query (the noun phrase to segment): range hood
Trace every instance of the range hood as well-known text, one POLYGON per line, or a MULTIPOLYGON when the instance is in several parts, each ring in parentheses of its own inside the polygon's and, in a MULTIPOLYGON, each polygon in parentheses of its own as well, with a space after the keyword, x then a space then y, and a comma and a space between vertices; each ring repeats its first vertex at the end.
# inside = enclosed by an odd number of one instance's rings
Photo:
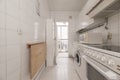
POLYGON ((78 31, 76 32, 81 34, 88 31, 102 26, 105 25, 106 22, 107 24, 106 19, 107 18, 119 12, 120 12, 120 0, 116 0, 113 2, 108 6, 98 13, 93 17, 92 18, 94 19, 94 23, 92 24, 91 24, 85 28, 81 29, 78 31))
POLYGON ((102 18, 96 18, 98 19, 94 19, 94 23, 90 24, 90 25, 84 28, 79 30, 79 31, 76 32, 80 34, 81 34, 91 30, 102 26, 105 24, 106 20, 102 18))
POLYGON ((120 10, 120 0, 115 0, 115 1, 104 9, 93 17, 94 18, 102 18, 109 17, 119 12, 120 10))

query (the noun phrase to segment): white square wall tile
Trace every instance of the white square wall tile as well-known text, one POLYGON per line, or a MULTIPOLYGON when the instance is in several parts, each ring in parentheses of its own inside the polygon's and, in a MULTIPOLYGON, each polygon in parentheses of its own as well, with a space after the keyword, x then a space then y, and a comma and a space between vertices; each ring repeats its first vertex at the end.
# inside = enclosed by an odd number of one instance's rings
POLYGON ((22 80, 30 80, 30 76, 22 76, 22 78, 21 76, 22 80))
POLYGON ((6 47, 0 47, 0 60, 1 64, 4 63, 6 63, 6 47))
POLYGON ((20 43, 20 34, 19 36, 17 31, 10 30, 6 30, 7 36, 7 45, 12 45, 15 44, 13 45, 18 44, 20 43))
POLYGON ((10 6, 14 6, 18 8, 19 6, 19 0, 6 0, 7 5, 10 6))
POLYGON ((7 59, 8 61, 17 57, 18 57, 22 56, 19 54, 21 54, 20 47, 19 45, 10 45, 12 46, 7 46, 6 55, 7 55, 7 59))
POLYGON ((5 51, 6 47, 0 47, 0 80, 6 80, 6 63, 7 65, 6 60, 6 55, 5 51))
POLYGON ((6 0, 0 0, 0 12, 6 13, 5 12, 6 0))
POLYGON ((33 8, 34 7, 32 7, 34 3, 32 2, 34 1, 28 0, 20 0, 20 8, 23 10, 25 10, 33 8))
POLYGON ((7 14, 14 17, 18 19, 19 17, 20 10, 19 9, 19 0, 6 0, 6 10, 7 14))
POLYGON ((27 46, 25 45, 28 43, 22 43, 21 46, 21 50, 22 56, 23 56, 27 55, 28 56, 27 54, 29 53, 29 50, 27 46))
POLYGON ((16 32, 19 26, 19 20, 11 16, 7 15, 6 16, 6 29, 16 30, 16 32))
MULTIPOLYGON (((2 80, 2 72, 1 65, 1 61, 0 63, 0 80, 2 80)), ((0 58, 1 58, 1 57, 0 56, 0 58)))
MULTIPOLYGON (((30 75, 29 71, 30 73, 28 66, 27 68, 21 70, 21 72, 22 76, 21 74, 22 80, 26 79, 27 80, 26 77, 27 79, 30 75)), ((24 68, 24 66, 22 67, 24 68)))
POLYGON ((0 29, 0 46, 5 46, 6 44, 6 33, 5 29, 0 29))
POLYGON ((21 78, 20 73, 20 69, 17 70, 13 73, 7 76, 7 80, 20 80, 20 76, 21 78))
POLYGON ((2 79, 0 80, 7 80, 7 67, 6 62, 5 62, 1 64, 1 70, 2 76, 1 77, 2 79))
POLYGON ((118 34, 119 36, 118 32, 119 33, 118 29, 119 27, 119 14, 118 14, 116 15, 115 15, 109 18, 110 30, 110 31, 112 34, 112 38, 111 42, 112 40, 112 45, 114 45, 118 46, 119 44, 119 39, 118 34))
POLYGON ((20 0, 20 9, 25 9, 26 5, 26 0, 20 0))
POLYGON ((29 55, 23 55, 22 58, 22 64, 26 70, 29 66, 29 55))
POLYGON ((20 69, 20 63, 21 65, 20 58, 21 57, 17 57, 11 60, 7 61, 7 76, 8 76, 14 73, 15 72, 19 69, 20 69))
POLYGON ((0 12, 0 28, 4 28, 5 30, 5 14, 0 12))

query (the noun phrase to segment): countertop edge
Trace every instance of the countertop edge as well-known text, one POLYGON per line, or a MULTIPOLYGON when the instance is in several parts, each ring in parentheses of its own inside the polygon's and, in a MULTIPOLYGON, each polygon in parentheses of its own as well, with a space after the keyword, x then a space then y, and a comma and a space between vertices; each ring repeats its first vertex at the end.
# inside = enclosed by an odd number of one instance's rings
POLYGON ((29 42, 31 43, 27 43, 28 48, 33 45, 42 44, 43 43, 47 43, 45 42, 29 42))
POLYGON ((112 51, 101 49, 89 46, 88 45, 80 44, 81 45, 88 48, 96 50, 100 52, 101 52, 111 55, 115 56, 120 58, 120 53, 112 51))

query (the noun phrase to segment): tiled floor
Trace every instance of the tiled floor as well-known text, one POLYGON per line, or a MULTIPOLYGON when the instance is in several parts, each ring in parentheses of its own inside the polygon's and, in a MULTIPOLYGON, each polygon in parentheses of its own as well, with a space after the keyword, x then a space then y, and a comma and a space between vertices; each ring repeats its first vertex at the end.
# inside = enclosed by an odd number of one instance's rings
POLYGON ((46 69, 41 76, 41 79, 39 80, 80 80, 76 72, 75 71, 74 67, 73 60, 69 58, 61 57, 58 56, 57 61, 58 64, 56 66, 52 67, 50 67, 46 68, 46 69))
POLYGON ((67 53, 59 53, 57 58, 68 58, 69 56, 69 54, 67 53))

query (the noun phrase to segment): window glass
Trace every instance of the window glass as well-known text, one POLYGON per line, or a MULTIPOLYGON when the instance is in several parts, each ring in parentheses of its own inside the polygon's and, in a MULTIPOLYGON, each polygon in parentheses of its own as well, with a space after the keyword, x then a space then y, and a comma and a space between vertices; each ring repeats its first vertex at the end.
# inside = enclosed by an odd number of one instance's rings
POLYGON ((61 31, 62 30, 61 36, 63 36, 60 38, 64 39, 68 39, 68 27, 62 27, 61 31))
POLYGON ((57 38, 60 39, 61 39, 61 27, 58 27, 57 30, 57 38))

